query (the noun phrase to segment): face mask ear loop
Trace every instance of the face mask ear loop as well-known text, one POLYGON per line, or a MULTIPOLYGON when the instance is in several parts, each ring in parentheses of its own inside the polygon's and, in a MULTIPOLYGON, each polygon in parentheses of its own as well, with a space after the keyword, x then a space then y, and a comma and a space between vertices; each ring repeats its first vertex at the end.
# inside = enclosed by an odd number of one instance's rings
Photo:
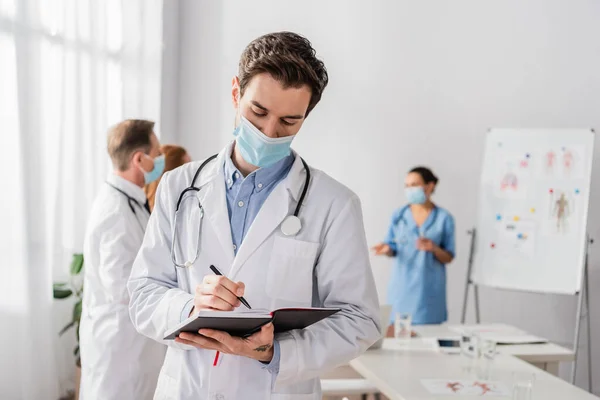
MULTIPOLYGON (((143 174, 145 175, 147 172, 148 174, 148 172, 144 170, 142 165, 141 160, 139 164, 138 163, 138 168, 142 173, 143 174)), ((143 153, 141 153, 145 156, 149 156, 147 154, 143 153)))
POLYGON ((240 90, 238 85, 237 107, 236 110, 236 116, 234 119, 234 129, 238 126, 235 126, 236 121, 240 121, 241 124, 241 115, 242 117, 241 108, 241 95, 240 90))

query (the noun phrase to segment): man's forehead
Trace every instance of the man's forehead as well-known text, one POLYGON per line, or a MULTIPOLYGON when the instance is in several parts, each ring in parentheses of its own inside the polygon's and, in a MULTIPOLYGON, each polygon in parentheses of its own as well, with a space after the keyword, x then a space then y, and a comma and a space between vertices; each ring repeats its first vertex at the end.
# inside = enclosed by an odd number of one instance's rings
POLYGON ((278 81, 266 74, 261 74, 253 78, 249 83, 244 95, 250 103, 254 105, 280 115, 304 115, 309 105, 311 94, 310 88, 306 85, 299 87, 286 87, 278 81))

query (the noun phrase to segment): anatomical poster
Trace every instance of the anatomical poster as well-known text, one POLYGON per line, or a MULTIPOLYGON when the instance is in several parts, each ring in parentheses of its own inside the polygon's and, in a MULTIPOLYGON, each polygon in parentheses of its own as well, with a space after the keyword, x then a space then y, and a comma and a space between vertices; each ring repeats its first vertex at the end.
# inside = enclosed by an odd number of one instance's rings
POLYGON ((583 146, 577 145, 565 145, 546 148, 535 153, 536 175, 539 178, 554 179, 579 179, 584 176, 585 168, 585 150, 583 146))
POLYGON ((531 155, 527 153, 507 153, 499 151, 496 158, 496 170, 494 180, 494 192, 497 197, 507 199, 524 199, 527 195, 529 188, 532 168, 531 159, 531 155))

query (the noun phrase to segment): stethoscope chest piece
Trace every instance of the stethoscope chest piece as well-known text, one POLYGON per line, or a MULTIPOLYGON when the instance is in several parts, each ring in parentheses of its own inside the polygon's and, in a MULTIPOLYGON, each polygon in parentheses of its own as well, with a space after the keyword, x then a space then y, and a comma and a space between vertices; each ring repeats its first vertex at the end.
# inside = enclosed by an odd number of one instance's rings
POLYGON ((293 236, 300 232, 302 225, 299 217, 292 215, 288 215, 284 220, 281 225, 281 232, 286 236, 293 236))

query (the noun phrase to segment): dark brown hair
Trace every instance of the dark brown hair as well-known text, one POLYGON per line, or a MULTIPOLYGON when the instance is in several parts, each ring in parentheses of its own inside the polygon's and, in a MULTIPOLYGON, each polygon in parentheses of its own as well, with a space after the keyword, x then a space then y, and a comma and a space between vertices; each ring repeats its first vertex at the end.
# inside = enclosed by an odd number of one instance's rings
POLYGON ((416 173, 420 175, 423 180, 425 184, 431 183, 433 182, 436 186, 438 182, 438 179, 429 168, 421 166, 419 166, 410 170, 409 173, 416 173))
POLYGON ((114 167, 121 171, 127 170, 133 153, 140 151, 147 153, 151 150, 151 138, 155 123, 147 120, 140 120, 130 119, 121 122, 110 129, 108 136, 107 145, 108 152, 114 167))
POLYGON ((278 32, 264 35, 251 42, 245 49, 240 58, 238 76, 240 83, 240 96, 244 94, 245 89, 253 77, 261 73, 268 73, 285 87, 291 87, 298 88, 306 84, 311 90, 311 98, 306 113, 306 117, 320 100, 323 92, 328 83, 328 75, 324 63, 316 57, 316 53, 309 40, 300 35, 290 32, 278 32))

